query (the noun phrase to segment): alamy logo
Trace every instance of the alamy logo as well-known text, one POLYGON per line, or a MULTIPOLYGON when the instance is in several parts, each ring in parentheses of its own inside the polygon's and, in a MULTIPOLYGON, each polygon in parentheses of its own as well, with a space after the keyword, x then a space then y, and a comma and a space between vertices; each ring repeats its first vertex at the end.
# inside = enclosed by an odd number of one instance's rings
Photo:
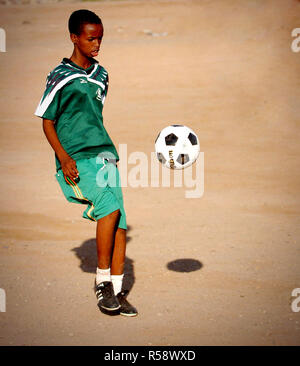
POLYGON ((0 288, 0 312, 6 312, 6 294, 4 289, 0 288))
POLYGON ((185 198, 199 198, 203 196, 204 192, 204 152, 200 152, 198 159, 190 166, 181 170, 174 170, 163 167, 158 160, 155 152, 151 152, 150 156, 143 152, 131 152, 128 157, 127 144, 119 144, 118 152, 119 152, 120 161, 118 165, 118 169, 115 168, 116 162, 116 158, 112 153, 107 151, 99 154, 95 163, 102 165, 96 177, 96 182, 99 187, 105 187, 108 183, 107 179, 102 175, 102 170, 106 169, 110 171, 109 177, 109 185, 112 187, 130 187, 135 188, 139 187, 143 188, 150 187, 154 188, 159 187, 183 187, 190 188, 185 191, 185 198))
POLYGON ((293 300, 291 304, 291 308, 293 312, 300 312, 300 288, 294 288, 292 292, 292 297, 296 297, 297 298, 293 300))
POLYGON ((292 51, 295 52, 295 53, 300 51, 300 28, 296 28, 292 30, 291 36, 296 38, 292 41, 291 46, 292 51))
POLYGON ((0 28, 0 52, 6 52, 6 34, 4 29, 0 28))

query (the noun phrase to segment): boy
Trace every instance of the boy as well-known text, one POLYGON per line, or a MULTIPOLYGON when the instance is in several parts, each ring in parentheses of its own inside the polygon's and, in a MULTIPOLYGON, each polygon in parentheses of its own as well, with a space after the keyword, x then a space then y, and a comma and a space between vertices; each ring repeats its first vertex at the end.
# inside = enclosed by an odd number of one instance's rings
POLYGON ((111 312, 119 311, 122 316, 137 316, 137 311, 126 299, 127 291, 122 291, 126 245, 126 217, 123 205, 123 199, 120 183, 118 170, 116 166, 119 157, 114 145, 103 125, 102 110, 108 87, 108 72, 93 58, 98 55, 103 35, 103 27, 101 19, 93 12, 86 10, 79 10, 72 13, 69 19, 69 30, 74 49, 70 59, 65 58, 47 77, 46 90, 36 110, 35 114, 43 119, 43 130, 55 153, 56 169, 56 178, 67 200, 71 202, 87 204, 87 209, 83 212, 83 217, 97 222, 96 235, 98 262, 98 266, 96 271, 95 290, 100 310, 111 312))

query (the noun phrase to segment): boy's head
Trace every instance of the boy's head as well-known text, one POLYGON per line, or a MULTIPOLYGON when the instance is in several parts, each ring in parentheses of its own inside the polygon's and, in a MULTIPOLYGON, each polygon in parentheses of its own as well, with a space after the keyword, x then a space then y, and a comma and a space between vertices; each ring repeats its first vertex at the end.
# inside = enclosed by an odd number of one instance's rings
POLYGON ((82 9, 73 12, 70 17, 68 24, 70 35, 71 40, 73 43, 75 48, 83 55, 87 57, 94 57, 98 55, 99 50, 103 35, 103 27, 101 19, 94 13, 88 10, 82 9))
POLYGON ((98 24, 102 25, 102 21, 101 20, 96 14, 91 11, 83 9, 82 10, 78 10, 73 12, 70 17, 69 20, 68 25, 70 34, 74 34, 78 36, 80 36, 80 35, 82 31, 83 25, 88 24, 98 24))

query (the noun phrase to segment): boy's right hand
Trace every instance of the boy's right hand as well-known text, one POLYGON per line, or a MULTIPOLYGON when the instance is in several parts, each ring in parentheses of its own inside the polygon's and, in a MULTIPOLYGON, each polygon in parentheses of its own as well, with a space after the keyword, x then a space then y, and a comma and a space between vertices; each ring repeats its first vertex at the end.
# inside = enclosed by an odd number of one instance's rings
POLYGON ((78 178, 79 174, 78 169, 77 171, 76 161, 69 156, 65 156, 61 161, 61 166, 65 179, 68 177, 72 179, 74 179, 78 178))

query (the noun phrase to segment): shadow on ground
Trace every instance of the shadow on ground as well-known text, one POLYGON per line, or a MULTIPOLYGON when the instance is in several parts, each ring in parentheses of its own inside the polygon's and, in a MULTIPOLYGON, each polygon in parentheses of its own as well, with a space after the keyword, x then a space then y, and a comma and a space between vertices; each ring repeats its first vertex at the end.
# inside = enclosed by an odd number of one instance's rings
MULTIPOLYGON (((80 267, 83 272, 91 273, 96 274, 97 261, 96 239, 92 238, 85 241, 78 247, 73 248, 72 250, 80 261, 80 267)), ((131 291, 135 281, 134 267, 133 260, 126 256, 125 261, 124 270, 124 274, 123 289, 131 291)), ((127 235, 127 244, 131 239, 131 237, 127 235)), ((132 229, 128 226, 127 233, 132 229)))
POLYGON ((188 258, 186 259, 179 259, 172 261, 167 264, 167 268, 170 270, 177 272, 191 272, 196 271, 202 268, 203 266, 203 264, 199 261, 194 259, 190 259, 188 258))

